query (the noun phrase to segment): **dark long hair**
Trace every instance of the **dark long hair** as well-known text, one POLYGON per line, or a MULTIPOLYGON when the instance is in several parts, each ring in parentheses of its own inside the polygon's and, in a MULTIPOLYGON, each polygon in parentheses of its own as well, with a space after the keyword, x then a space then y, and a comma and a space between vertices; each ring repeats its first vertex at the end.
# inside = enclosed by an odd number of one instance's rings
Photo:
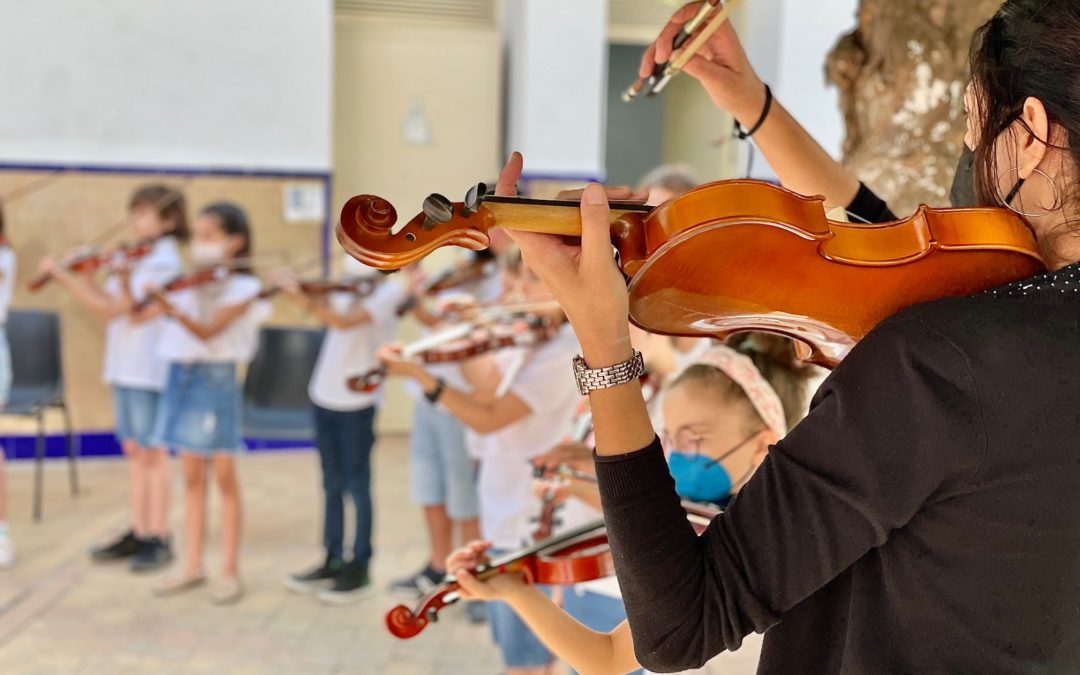
MULTIPOLYGON (((1060 126, 1067 132, 1071 147, 1050 146, 1050 139, 1037 139, 1049 146, 1069 152, 1075 167, 1080 167, 1080 20, 1080 4, 1075 0, 1008 0, 990 20, 977 30, 972 44, 971 57, 972 77, 980 108, 979 142, 975 152, 976 189, 982 204, 1003 206, 999 188, 1000 169, 995 164, 994 141, 1021 117, 1025 100, 1033 96, 1042 102, 1052 125, 1060 126)), ((1073 197, 1066 186, 1058 186, 1060 200, 1073 197)))
MULTIPOLYGON (((236 258, 250 258, 253 246, 251 230, 247 214, 241 207, 229 202, 217 202, 204 207, 200 213, 204 216, 208 215, 216 218, 223 232, 228 235, 238 235, 243 237, 244 243, 234 256, 236 258)), ((251 263, 244 263, 233 268, 236 273, 253 274, 251 263)))
POLYGON ((154 209, 162 220, 172 224, 171 230, 166 233, 175 237, 182 242, 186 242, 190 237, 185 196, 180 191, 160 184, 143 185, 136 189, 129 200, 129 209, 133 210, 138 207, 148 207, 154 209))

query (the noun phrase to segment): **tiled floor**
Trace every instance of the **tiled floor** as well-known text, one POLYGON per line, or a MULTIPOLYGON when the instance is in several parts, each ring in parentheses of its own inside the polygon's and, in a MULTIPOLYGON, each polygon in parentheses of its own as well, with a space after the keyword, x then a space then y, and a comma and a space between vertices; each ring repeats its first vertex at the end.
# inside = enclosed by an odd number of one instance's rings
MULTIPOLYGON (((316 457, 309 452, 255 453, 244 457, 241 464, 246 526, 242 566, 249 593, 239 605, 223 608, 210 605, 205 588, 173 599, 157 599, 149 593, 154 577, 135 577, 122 566, 94 566, 86 556, 87 548, 125 526, 125 469, 118 460, 84 461, 80 468, 84 492, 77 500, 68 496, 65 469, 59 462, 47 467, 44 521, 36 525, 30 521, 31 465, 25 462, 9 463, 9 514, 20 556, 17 567, 0 573, 0 674, 41 673, 382 673, 388 675, 493 675, 502 669, 485 627, 470 626, 459 607, 449 609, 443 620, 412 641, 397 641, 383 627, 383 615, 396 601, 381 591, 390 579, 420 567, 425 555, 419 512, 407 502, 407 456, 403 438, 386 438, 376 450, 377 556, 373 571, 380 593, 349 607, 326 607, 312 598, 292 595, 279 583, 283 574, 319 560, 320 503, 316 457)), ((212 524, 208 570, 216 571, 217 530, 212 524)), ((172 519, 179 524, 178 508, 172 519)))

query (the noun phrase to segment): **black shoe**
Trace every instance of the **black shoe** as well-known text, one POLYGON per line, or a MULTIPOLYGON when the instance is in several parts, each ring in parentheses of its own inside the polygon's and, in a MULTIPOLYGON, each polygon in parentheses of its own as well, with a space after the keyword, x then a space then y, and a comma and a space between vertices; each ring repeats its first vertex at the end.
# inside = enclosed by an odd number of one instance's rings
POLYGON ((132 558, 131 565, 132 571, 137 573, 148 572, 160 569, 172 562, 173 558, 171 547, 168 541, 155 537, 151 537, 142 541, 140 549, 132 558))
POLYGON ((349 563, 342 566, 331 588, 318 593, 318 599, 326 603, 338 605, 347 604, 370 596, 374 590, 369 578, 366 568, 354 563, 349 563))
POLYGON ((484 601, 467 601, 465 607, 466 616, 471 624, 477 625, 486 623, 488 619, 488 611, 484 601))
POLYGON ((442 583, 446 576, 444 572, 438 572, 429 565, 414 575, 393 582, 390 589, 392 593, 405 597, 414 598, 425 595, 442 583))
POLYGON ((101 562, 115 561, 131 557, 137 554, 141 548, 141 542, 135 535, 133 531, 129 531, 112 543, 104 546, 92 549, 90 553, 91 557, 94 561, 101 562))
POLYGON ((291 591, 302 594, 309 594, 332 585, 342 569, 344 563, 339 559, 335 559, 328 557, 323 564, 315 568, 302 572, 288 574, 283 581, 284 585, 291 591))

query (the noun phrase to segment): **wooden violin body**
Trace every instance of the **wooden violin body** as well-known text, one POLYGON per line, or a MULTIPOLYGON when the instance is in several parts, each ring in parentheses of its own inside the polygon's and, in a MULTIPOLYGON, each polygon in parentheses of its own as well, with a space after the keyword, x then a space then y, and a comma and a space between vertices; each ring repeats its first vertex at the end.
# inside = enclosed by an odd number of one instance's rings
MULTIPOLYGON (((611 233, 628 285, 631 321, 652 333, 723 338, 746 330, 783 334, 805 347, 800 354, 808 361, 831 368, 880 321, 909 306, 939 298, 969 295, 1037 274, 1044 269, 1033 235, 1021 219, 1006 209, 941 210, 922 207, 909 219, 876 225, 853 224, 827 220, 822 197, 804 197, 764 182, 739 180, 707 184, 650 210, 613 203, 611 233)), ((385 223, 393 210, 384 200, 363 195, 350 201, 343 210, 338 236, 348 252, 371 266, 394 267, 449 243, 474 248, 487 245, 487 230, 494 227, 580 237, 578 204, 498 197, 448 204, 443 212, 428 207, 395 235, 385 223)))

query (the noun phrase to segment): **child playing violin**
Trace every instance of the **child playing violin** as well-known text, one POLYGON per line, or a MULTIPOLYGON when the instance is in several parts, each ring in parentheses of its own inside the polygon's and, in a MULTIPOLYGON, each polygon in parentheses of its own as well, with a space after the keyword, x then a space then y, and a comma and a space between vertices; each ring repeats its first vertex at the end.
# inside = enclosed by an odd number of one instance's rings
MULTIPOLYGON (((410 435, 410 491, 412 500, 422 507, 430 549, 430 557, 423 569, 392 582, 391 591, 401 596, 418 597, 440 583, 445 576, 444 561, 453 548, 454 531, 459 529, 463 542, 479 535, 478 508, 475 463, 468 452, 463 425, 453 416, 427 401, 415 387, 407 387, 415 400, 410 435)), ((410 301, 403 305, 425 329, 437 329, 447 318, 429 307, 428 300, 441 301, 449 295, 469 298, 478 302, 491 302, 501 294, 500 275, 490 273, 486 276, 456 275, 461 266, 445 271, 429 281, 422 280, 417 267, 410 271, 410 301), (466 281, 439 293, 430 292, 435 288, 462 279, 466 281)), ((455 364, 429 366, 429 372, 461 390, 471 390, 471 386, 455 364)), ((473 270, 484 269, 482 263, 510 243, 504 232, 492 238, 492 250, 474 254, 466 266, 473 270)), ((480 622, 485 618, 479 604, 470 604, 468 610, 473 621, 480 622)))
MULTIPOLYGON (((241 395, 236 369, 253 358, 257 349, 259 325, 272 313, 268 302, 258 298, 263 285, 240 260, 225 279, 181 290, 169 296, 155 292, 156 310, 168 316, 159 339, 159 355, 169 363, 168 376, 154 433, 155 442, 180 452, 185 492, 185 534, 183 564, 177 575, 165 578, 155 591, 160 595, 174 595, 204 584, 203 555, 207 494, 207 475, 212 466, 221 498, 223 551, 222 576, 211 593, 214 604, 227 604, 239 600, 243 594, 238 561, 241 531, 241 500, 235 457, 244 448, 241 433, 241 395)), ((251 230, 245 211, 230 203, 215 203, 203 209, 193 226, 192 254, 196 264, 208 267, 250 257, 252 246, 251 230)))
MULTIPOLYGON (((4 326, 9 306, 13 295, 16 270, 16 257, 12 248, 7 244, 4 226, 4 214, 0 207, 0 410, 5 405, 9 395, 12 382, 11 354, 4 326)), ((12 566, 15 562, 15 546, 8 530, 6 519, 6 495, 5 450, 0 447, 0 569, 12 566)))
MULTIPOLYGON (((677 492, 688 500, 722 505, 735 495, 765 457, 768 446, 786 433, 784 403, 748 357, 720 344, 699 355, 694 363, 677 375, 665 391, 663 402, 665 425, 665 444, 677 492)), ((628 624, 624 621, 610 632, 596 631, 577 621, 518 575, 497 575, 481 583, 469 571, 487 559, 491 543, 477 541, 454 553, 446 563, 463 589, 462 597, 505 601, 549 648, 579 673, 624 673, 638 668, 628 624)), ((708 665, 706 672, 724 673, 755 672, 761 637, 748 636, 744 650, 723 656, 708 665)), ((578 472, 593 470, 591 456, 582 461, 564 448, 559 448, 533 461, 539 465, 554 468, 553 464, 571 463, 578 472)), ((576 497, 598 505, 600 493, 590 482, 572 478, 558 488, 561 498, 576 497)), ((792 384, 802 384, 798 375, 792 374, 792 384)))
MULTIPOLYGON (((317 445, 321 464, 325 502, 323 538, 326 550, 325 561, 312 569, 288 575, 284 585, 297 593, 310 593, 321 589, 317 597, 327 603, 342 604, 366 597, 372 590, 368 572, 372 551, 371 453, 375 442, 374 424, 380 397, 376 393, 356 392, 347 388, 345 374, 367 372, 377 365, 375 353, 379 346, 392 339, 397 323, 397 308, 405 298, 404 288, 391 280, 376 282, 375 290, 365 298, 353 293, 335 293, 316 296, 305 294, 295 280, 286 279, 282 285, 288 296, 326 326, 327 330, 309 386, 309 395, 313 403, 317 445), (343 502, 346 492, 352 497, 356 508, 356 524, 351 559, 346 562, 343 550, 345 524, 343 502)), ((377 272, 345 255, 343 267, 347 276, 371 279, 377 272)))
POLYGON ((165 385, 168 364, 155 352, 164 322, 159 319, 133 320, 130 309, 144 298, 146 286, 159 285, 182 269, 179 245, 189 237, 183 193, 162 185, 148 185, 135 190, 129 201, 130 229, 136 241, 152 243, 148 254, 111 271, 102 285, 91 270, 84 274, 73 273, 63 262, 48 257, 41 262, 40 272, 60 284, 74 299, 106 322, 103 380, 112 387, 116 421, 116 433, 128 462, 132 528, 115 541, 92 550, 91 557, 100 562, 130 558, 133 572, 153 571, 171 562, 173 556, 169 534, 170 470, 166 451, 151 438, 158 412, 160 394, 165 385))
MULTIPOLYGON (((477 435, 471 447, 480 461, 479 484, 480 524, 483 536, 498 550, 515 550, 531 539, 532 518, 539 509, 531 490, 532 472, 527 460, 538 455, 569 434, 573 410, 580 398, 572 379, 554 365, 573 354, 577 346, 572 332, 559 313, 555 319, 562 325, 554 337, 536 348, 503 350, 492 359, 469 364, 472 391, 464 391, 431 374, 424 366, 400 358, 395 348, 381 350, 388 374, 408 377, 420 385, 428 402, 452 415, 477 435)), ((508 675, 547 673, 551 664, 551 655, 503 602, 487 604, 494 639, 501 649, 508 675)), ((524 266, 518 286, 523 299, 548 298, 547 288, 524 266)))

